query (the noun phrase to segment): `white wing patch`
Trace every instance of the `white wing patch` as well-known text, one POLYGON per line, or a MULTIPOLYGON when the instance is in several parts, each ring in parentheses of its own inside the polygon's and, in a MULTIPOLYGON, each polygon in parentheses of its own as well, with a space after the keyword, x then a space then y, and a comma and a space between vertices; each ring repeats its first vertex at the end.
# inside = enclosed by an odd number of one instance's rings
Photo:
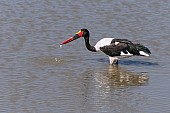
POLYGON ((139 51, 140 55, 146 56, 150 56, 150 55, 142 51, 139 51))
POLYGON ((115 45, 119 44, 119 42, 115 42, 115 45))
POLYGON ((127 54, 122 51, 121 50, 121 54, 119 55, 124 56, 129 56, 134 55, 132 54, 127 51, 127 54))
POLYGON ((105 45, 110 45, 112 40, 115 38, 104 38, 100 40, 99 40, 94 47, 95 47, 97 51, 100 51, 100 47, 107 46, 105 45))

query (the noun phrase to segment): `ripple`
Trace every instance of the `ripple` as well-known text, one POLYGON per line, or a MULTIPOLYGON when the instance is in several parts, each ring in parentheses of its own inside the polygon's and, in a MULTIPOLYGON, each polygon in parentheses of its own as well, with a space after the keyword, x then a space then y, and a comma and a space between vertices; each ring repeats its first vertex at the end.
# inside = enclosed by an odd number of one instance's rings
POLYGON ((137 60, 139 61, 136 60, 121 60, 120 64, 127 65, 134 65, 138 66, 136 65, 147 66, 153 66, 160 65, 156 62, 142 61, 140 60, 141 61, 137 60))
POLYGON ((55 66, 63 64, 67 61, 61 58, 58 58, 50 56, 41 56, 39 57, 35 57, 31 58, 31 61, 40 66, 51 65, 55 65, 55 66))

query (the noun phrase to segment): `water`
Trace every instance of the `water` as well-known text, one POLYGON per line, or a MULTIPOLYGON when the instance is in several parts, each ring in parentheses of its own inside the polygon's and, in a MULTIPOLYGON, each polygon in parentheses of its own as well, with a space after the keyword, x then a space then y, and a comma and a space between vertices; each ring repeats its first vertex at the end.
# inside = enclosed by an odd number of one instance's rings
POLYGON ((167 0, 144 0, 140 1, 128 0, 95 0, 91 1, 83 0, 76 1, 56 0, 13 0, 1 0, 0 3, 0 87, 0 112, 5 113, 94 113, 161 113, 170 112, 170 92, 169 88, 170 78, 169 74, 170 62, 169 58, 170 52, 169 46, 170 40, 170 13, 170 2, 167 0), (142 44, 150 48, 152 53, 151 57, 133 57, 121 60, 118 66, 109 66, 108 57, 101 53, 93 53, 86 50, 83 39, 79 39, 60 48, 59 44, 63 41, 68 38, 81 29, 85 28, 89 29, 91 36, 90 41, 92 45, 103 37, 107 37, 126 38, 142 44))

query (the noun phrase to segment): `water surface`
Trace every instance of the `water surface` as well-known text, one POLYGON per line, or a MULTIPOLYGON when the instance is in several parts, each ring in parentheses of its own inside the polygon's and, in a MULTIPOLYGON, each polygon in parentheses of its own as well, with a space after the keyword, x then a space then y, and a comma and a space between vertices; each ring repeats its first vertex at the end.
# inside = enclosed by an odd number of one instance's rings
POLYGON ((0 112, 5 113, 94 113, 146 113, 165 113, 170 111, 170 92, 169 88, 170 78, 169 73, 170 63, 169 59, 170 51, 169 47, 170 39, 170 12, 170 2, 166 0, 157 1, 153 0, 133 1, 135 0, 95 0, 91 1, 83 0, 76 1, 54 0, 22 0, 18 1, 2 0, 0 2, 0 90, 0 112), (105 37, 126 38, 135 42, 140 43, 148 47, 152 53, 151 57, 133 57, 121 60, 118 66, 110 66, 108 57, 101 53, 94 53, 87 51, 84 45, 84 40, 80 39, 66 45, 61 48, 59 46, 60 42, 72 36, 81 28, 85 28, 89 29, 91 36, 90 41, 92 45, 102 38, 105 37))

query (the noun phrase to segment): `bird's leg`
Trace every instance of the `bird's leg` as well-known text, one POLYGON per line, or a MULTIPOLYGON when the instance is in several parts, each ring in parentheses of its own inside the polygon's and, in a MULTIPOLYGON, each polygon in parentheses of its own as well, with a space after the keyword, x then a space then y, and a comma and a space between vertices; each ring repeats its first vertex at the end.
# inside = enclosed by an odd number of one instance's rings
POLYGON ((114 64, 118 64, 118 58, 116 57, 109 57, 109 60, 111 65, 114 64))
POLYGON ((116 64, 118 64, 118 58, 115 63, 116 64))

